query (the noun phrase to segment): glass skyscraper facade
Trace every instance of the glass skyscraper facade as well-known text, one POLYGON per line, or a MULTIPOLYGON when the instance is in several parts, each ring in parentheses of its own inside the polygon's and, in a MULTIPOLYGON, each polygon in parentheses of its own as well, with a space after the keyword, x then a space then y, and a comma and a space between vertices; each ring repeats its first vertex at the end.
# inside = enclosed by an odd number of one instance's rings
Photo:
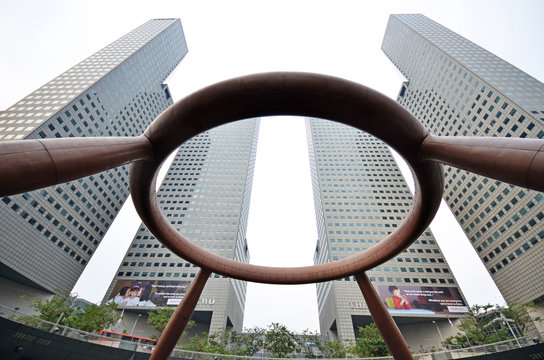
MULTIPOLYGON (((147 22, 52 80, 0 114, 0 141, 27 139, 97 136, 136 136, 142 134, 152 120, 173 103, 168 88, 164 81, 185 56, 187 48, 180 19, 155 19, 147 22)), ((128 167, 124 166, 64 184, 0 199, 0 222, 2 230, 0 245, 0 277, 12 284, 18 284, 50 293, 65 289, 71 290, 129 194, 128 167)))
MULTIPOLYGON (((398 101, 426 126, 432 133, 443 136, 486 136, 532 138, 544 138, 544 84, 507 62, 459 35, 422 15, 391 15, 387 27, 382 46, 383 51, 407 79, 399 92, 398 101)), ((541 224, 544 217, 544 202, 542 193, 506 184, 445 165, 445 200, 507 302, 520 302, 535 301, 537 308, 543 309, 544 291, 544 267, 542 261, 544 254, 544 231, 541 224)))
MULTIPOLYGON (((162 210, 173 226, 190 240, 206 250, 236 261, 249 263, 249 256, 246 235, 259 128, 259 119, 250 119, 224 125, 195 136, 180 147, 158 192, 158 198, 162 210)), ((177 306, 199 269, 194 265, 174 255, 152 235, 143 224, 136 234, 105 297, 105 303, 111 299, 125 310, 125 317, 134 317, 135 312, 144 313, 158 306, 177 306), (128 287, 137 289, 137 301, 115 297, 128 287)), ((246 282, 212 274, 206 285, 193 315, 198 325, 189 332, 205 332, 212 334, 231 327, 238 332, 242 331, 246 292, 246 282)), ((135 334, 151 336, 155 331, 147 326, 144 321, 139 321, 135 334)))
MULTIPOLYGON (((318 237, 314 259, 315 265, 339 260, 367 249, 382 240, 398 226, 409 212, 413 200, 412 195, 387 145, 371 135, 342 124, 319 119, 306 119, 306 126, 318 237)), ((452 330, 446 318, 456 318, 466 313, 466 302, 448 265, 431 231, 427 229, 410 247, 388 262, 367 272, 372 282, 410 346, 431 346, 440 343, 433 320, 446 336, 452 330), (406 303, 395 293, 396 289, 407 299, 406 303)), ((339 280, 317 284, 318 308, 321 334, 332 340, 354 340, 358 335, 358 327, 367 325, 373 321, 354 276, 339 280)))

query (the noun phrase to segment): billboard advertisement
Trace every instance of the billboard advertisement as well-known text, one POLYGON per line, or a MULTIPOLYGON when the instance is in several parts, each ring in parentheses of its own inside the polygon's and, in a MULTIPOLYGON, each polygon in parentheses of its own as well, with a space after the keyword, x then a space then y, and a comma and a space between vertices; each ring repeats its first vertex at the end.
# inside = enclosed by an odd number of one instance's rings
POLYGON ((192 281, 174 281, 152 280, 119 280, 115 285, 106 303, 116 303, 120 308, 125 307, 152 307, 177 306, 186 293, 192 281))
POLYGON ((378 290, 381 300, 383 301, 390 313, 397 314, 405 313, 420 314, 439 314, 460 315, 468 312, 468 308, 458 289, 453 287, 408 286, 379 285, 378 290))

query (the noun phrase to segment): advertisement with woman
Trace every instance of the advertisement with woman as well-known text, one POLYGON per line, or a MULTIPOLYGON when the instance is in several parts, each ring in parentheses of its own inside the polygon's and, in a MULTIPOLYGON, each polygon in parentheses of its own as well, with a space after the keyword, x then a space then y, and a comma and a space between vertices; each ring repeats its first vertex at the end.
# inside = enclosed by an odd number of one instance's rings
POLYGON ((150 280, 120 280, 115 285, 108 299, 107 303, 116 303, 120 308, 127 307, 144 307, 149 308, 167 306, 173 306, 177 305, 186 293, 191 281, 172 281, 150 280))
POLYGON ((459 314, 468 312, 468 308, 458 289, 453 287, 406 286, 384 285, 379 285, 378 290, 380 297, 388 309, 390 313, 407 313, 430 314, 459 314))

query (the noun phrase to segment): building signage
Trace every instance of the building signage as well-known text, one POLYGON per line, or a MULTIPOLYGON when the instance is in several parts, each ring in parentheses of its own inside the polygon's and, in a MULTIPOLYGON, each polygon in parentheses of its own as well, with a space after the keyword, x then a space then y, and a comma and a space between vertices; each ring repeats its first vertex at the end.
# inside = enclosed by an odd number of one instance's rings
POLYGON ((366 302, 360 301, 352 301, 347 305, 352 309, 368 309, 366 302))
MULTIPOLYGON (((197 304, 198 305, 214 305, 216 301, 215 298, 200 298, 197 304)), ((167 306, 177 306, 181 302, 182 298, 172 298, 167 300, 167 306)))

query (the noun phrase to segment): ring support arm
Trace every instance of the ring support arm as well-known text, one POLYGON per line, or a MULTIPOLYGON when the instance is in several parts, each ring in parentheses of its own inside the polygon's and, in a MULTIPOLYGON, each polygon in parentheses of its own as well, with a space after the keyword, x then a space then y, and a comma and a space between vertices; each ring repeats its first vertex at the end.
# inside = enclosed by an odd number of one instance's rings
POLYGON ((419 159, 440 163, 463 169, 477 174, 538 191, 544 191, 544 140, 540 139, 485 137, 447 137, 428 135, 421 145, 419 159))
POLYGON ((139 160, 150 160, 154 157, 151 145, 145 136, 136 137, 107 137, 73 138, 9 141, 0 142, 0 197, 38 189, 45 187, 62 183, 94 174, 139 160))

